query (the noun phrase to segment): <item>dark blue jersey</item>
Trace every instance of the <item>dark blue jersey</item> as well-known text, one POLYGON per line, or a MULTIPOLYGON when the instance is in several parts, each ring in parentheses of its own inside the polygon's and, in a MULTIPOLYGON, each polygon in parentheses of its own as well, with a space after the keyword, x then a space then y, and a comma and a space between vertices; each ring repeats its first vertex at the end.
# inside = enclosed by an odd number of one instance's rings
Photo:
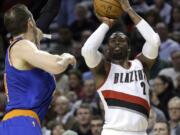
POLYGON ((44 117, 47 112, 49 105, 52 99, 52 95, 54 90, 55 90, 55 83, 54 76, 48 73, 47 72, 37 68, 34 68, 30 70, 20 70, 14 67, 13 66, 10 61, 9 54, 11 48, 17 41, 11 45, 8 49, 6 54, 5 67, 5 78, 7 93, 8 99, 8 103, 6 109, 7 113, 8 112, 14 109, 26 109, 35 111, 38 115, 41 121, 42 121, 44 117))

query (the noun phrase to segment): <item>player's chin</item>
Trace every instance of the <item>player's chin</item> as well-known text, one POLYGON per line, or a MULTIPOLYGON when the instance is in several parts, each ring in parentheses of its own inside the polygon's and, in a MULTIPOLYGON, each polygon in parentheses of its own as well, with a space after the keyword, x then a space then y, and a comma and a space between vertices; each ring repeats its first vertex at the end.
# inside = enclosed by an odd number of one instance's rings
POLYGON ((111 58, 113 60, 123 60, 127 59, 127 52, 125 50, 124 52, 122 51, 120 52, 117 53, 117 52, 112 53, 111 58))
POLYGON ((111 57, 113 60, 121 60, 122 58, 122 53, 120 52, 118 53, 113 53, 111 57))

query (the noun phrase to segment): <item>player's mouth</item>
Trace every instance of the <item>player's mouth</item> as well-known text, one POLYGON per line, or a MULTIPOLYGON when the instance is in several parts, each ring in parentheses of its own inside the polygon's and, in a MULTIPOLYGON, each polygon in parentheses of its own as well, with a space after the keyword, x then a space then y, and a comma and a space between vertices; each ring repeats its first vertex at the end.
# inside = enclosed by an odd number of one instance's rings
POLYGON ((117 47, 114 49, 114 53, 120 53, 122 51, 122 47, 117 47))

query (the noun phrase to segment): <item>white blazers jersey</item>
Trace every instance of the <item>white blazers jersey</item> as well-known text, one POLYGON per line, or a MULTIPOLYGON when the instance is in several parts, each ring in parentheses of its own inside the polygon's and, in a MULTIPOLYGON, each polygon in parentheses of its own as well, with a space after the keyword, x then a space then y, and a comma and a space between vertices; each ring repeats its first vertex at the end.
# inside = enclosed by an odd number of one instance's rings
POLYGON ((143 66, 141 62, 139 60, 135 59, 135 60, 130 61, 131 65, 129 69, 126 69, 119 65, 118 65, 111 63, 111 67, 108 75, 107 78, 104 83, 98 90, 98 92, 103 103, 105 111, 105 123, 103 127, 105 129, 110 129, 118 131, 142 132, 145 132, 148 124, 147 120, 149 113, 150 109, 149 100, 149 86, 147 80, 147 78, 143 70, 143 66))

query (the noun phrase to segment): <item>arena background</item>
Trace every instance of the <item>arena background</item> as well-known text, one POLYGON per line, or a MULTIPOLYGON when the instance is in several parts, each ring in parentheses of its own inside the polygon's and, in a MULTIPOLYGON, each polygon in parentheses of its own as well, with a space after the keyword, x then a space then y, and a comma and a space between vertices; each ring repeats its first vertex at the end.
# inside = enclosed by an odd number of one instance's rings
MULTIPOLYGON (((49 52, 53 54, 60 54, 64 52, 72 53, 78 60, 76 69, 69 68, 66 72, 60 75, 56 76, 57 82, 57 89, 54 95, 53 100, 42 126, 43 134, 46 135, 76 134, 81 135, 100 135, 100 131, 102 127, 103 115, 104 114, 102 104, 97 95, 93 76, 87 67, 81 55, 80 51, 83 44, 93 31, 97 28, 100 23, 93 13, 92 0, 1 0, 0 3, 0 118, 2 118, 5 112, 6 98, 4 92, 3 82, 4 62, 6 50, 9 44, 8 42, 11 36, 6 30, 3 24, 3 15, 5 11, 15 4, 20 3, 26 4, 33 14, 38 26, 41 28, 44 33, 49 33, 53 35, 52 40, 46 39, 42 40, 41 45, 41 49, 49 52), (93 125, 97 122, 100 125, 93 125)), ((163 121, 168 122, 172 133, 166 135, 180 135, 180 54, 180 0, 132 0, 131 3, 133 7, 159 34, 162 42, 159 52, 159 56, 150 74, 151 108, 152 106, 149 119, 148 134, 151 135, 155 134, 153 127, 157 121, 163 121)), ((125 14, 119 18, 118 23, 108 32, 107 37, 113 32, 118 30, 127 34, 130 39, 131 49, 131 53, 130 58, 134 58, 141 51, 144 41, 141 35, 138 33, 129 17, 125 14)), ((101 48, 101 51, 106 52, 106 46, 107 41, 105 40, 101 48)))

